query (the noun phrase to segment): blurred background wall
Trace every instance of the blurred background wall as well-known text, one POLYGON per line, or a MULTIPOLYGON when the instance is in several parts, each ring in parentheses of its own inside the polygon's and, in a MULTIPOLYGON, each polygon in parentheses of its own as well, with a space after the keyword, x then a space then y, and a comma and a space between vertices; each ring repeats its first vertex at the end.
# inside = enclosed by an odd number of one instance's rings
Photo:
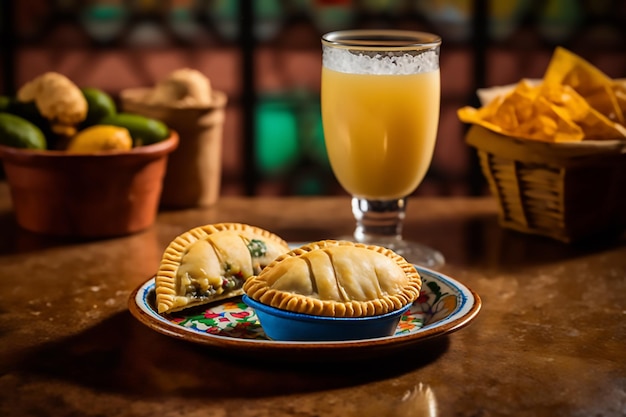
POLYGON ((126 87, 151 86, 177 68, 188 67, 200 70, 210 78, 213 88, 228 94, 223 156, 223 195, 323 195, 343 193, 334 180, 325 155, 319 105, 321 50, 319 37, 327 31, 350 28, 398 28, 438 32, 444 38, 441 51, 442 101, 439 135, 432 165, 425 182, 415 194, 430 195, 471 195, 486 192, 472 151, 463 141, 465 127, 458 121, 455 110, 467 104, 476 105, 475 88, 513 83, 524 77, 541 77, 555 46, 559 44, 586 58, 614 79, 626 77, 626 2, 620 0, 300 0, 22 0, 1 2, 0 94, 14 94, 21 85, 45 71, 60 71, 79 85, 99 87, 115 97, 126 87))

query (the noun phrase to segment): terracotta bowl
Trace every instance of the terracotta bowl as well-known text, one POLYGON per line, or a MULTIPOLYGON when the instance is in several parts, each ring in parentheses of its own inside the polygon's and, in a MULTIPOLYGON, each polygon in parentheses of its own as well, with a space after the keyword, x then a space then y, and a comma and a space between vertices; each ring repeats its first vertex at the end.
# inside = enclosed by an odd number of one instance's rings
POLYGON ((169 138, 159 143, 135 148, 129 151, 93 153, 89 154, 69 154, 62 151, 36 151, 0 146, 0 158, 3 163, 17 221, 20 226, 32 232, 52 235, 96 238, 124 235, 140 231, 152 225, 157 213, 168 156, 178 145, 178 134, 174 131, 169 138))

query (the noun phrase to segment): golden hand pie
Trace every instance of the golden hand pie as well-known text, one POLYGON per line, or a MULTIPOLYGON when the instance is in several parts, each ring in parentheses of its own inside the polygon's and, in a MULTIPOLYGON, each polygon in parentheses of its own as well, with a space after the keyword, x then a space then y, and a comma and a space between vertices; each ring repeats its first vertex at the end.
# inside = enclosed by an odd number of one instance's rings
POLYGON ((250 277, 257 274, 274 259, 290 249, 287 243, 275 234, 260 228, 244 224, 234 223, 220 223, 197 227, 178 236, 169 244, 164 253, 155 280, 156 300, 158 313, 168 313, 243 294, 242 283, 250 277))
POLYGON ((256 276, 251 278, 244 283, 244 292, 251 298, 269 306, 294 312, 313 315, 337 317, 357 317, 378 315, 397 310, 413 302, 419 295, 422 282, 420 276, 415 267, 393 251, 381 247, 343 241, 325 240, 306 245, 281 255, 256 276))

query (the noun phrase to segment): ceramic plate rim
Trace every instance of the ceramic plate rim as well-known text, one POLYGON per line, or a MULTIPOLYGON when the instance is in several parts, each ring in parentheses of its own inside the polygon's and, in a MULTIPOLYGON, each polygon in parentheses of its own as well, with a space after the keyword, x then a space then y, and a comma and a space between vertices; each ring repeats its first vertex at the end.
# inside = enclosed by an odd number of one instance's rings
POLYGON ((196 343, 222 348, 281 352, 294 350, 335 350, 373 347, 400 346, 448 334, 468 325, 478 314, 482 306, 482 301, 477 293, 462 283, 442 273, 420 266, 416 266, 419 272, 432 280, 443 282, 457 291, 461 301, 460 306, 447 317, 430 325, 426 325, 415 332, 372 339, 341 341, 306 342, 298 341, 280 341, 256 339, 241 339, 225 336, 200 333, 174 324, 158 314, 145 299, 154 286, 155 278, 151 278, 137 287, 130 295, 128 305, 131 314, 143 324, 156 331, 172 337, 196 343))

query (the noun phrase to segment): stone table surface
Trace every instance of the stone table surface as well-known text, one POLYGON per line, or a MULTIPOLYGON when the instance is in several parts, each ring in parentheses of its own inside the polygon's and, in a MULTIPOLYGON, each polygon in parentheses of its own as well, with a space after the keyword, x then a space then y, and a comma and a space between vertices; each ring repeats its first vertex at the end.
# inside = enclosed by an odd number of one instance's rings
POLYGON ((330 238, 353 231, 349 197, 222 197, 214 207, 160 212, 155 225, 142 232, 118 238, 85 240, 39 236, 17 227, 7 186, 0 182, 0 416, 156 416, 163 417, 342 416, 626 416, 626 239, 569 244, 503 229, 498 225, 496 203, 490 198, 444 198, 416 197, 409 201, 405 236, 442 250, 448 262, 439 270, 472 288, 482 297, 482 310, 472 323, 458 331, 425 342, 357 358, 346 355, 316 361, 315 354, 268 357, 252 352, 231 352, 172 338, 152 330, 134 318, 128 310, 129 294, 156 273, 163 250, 174 237, 196 226, 224 221, 249 223, 273 231, 289 241, 298 242, 330 238))

